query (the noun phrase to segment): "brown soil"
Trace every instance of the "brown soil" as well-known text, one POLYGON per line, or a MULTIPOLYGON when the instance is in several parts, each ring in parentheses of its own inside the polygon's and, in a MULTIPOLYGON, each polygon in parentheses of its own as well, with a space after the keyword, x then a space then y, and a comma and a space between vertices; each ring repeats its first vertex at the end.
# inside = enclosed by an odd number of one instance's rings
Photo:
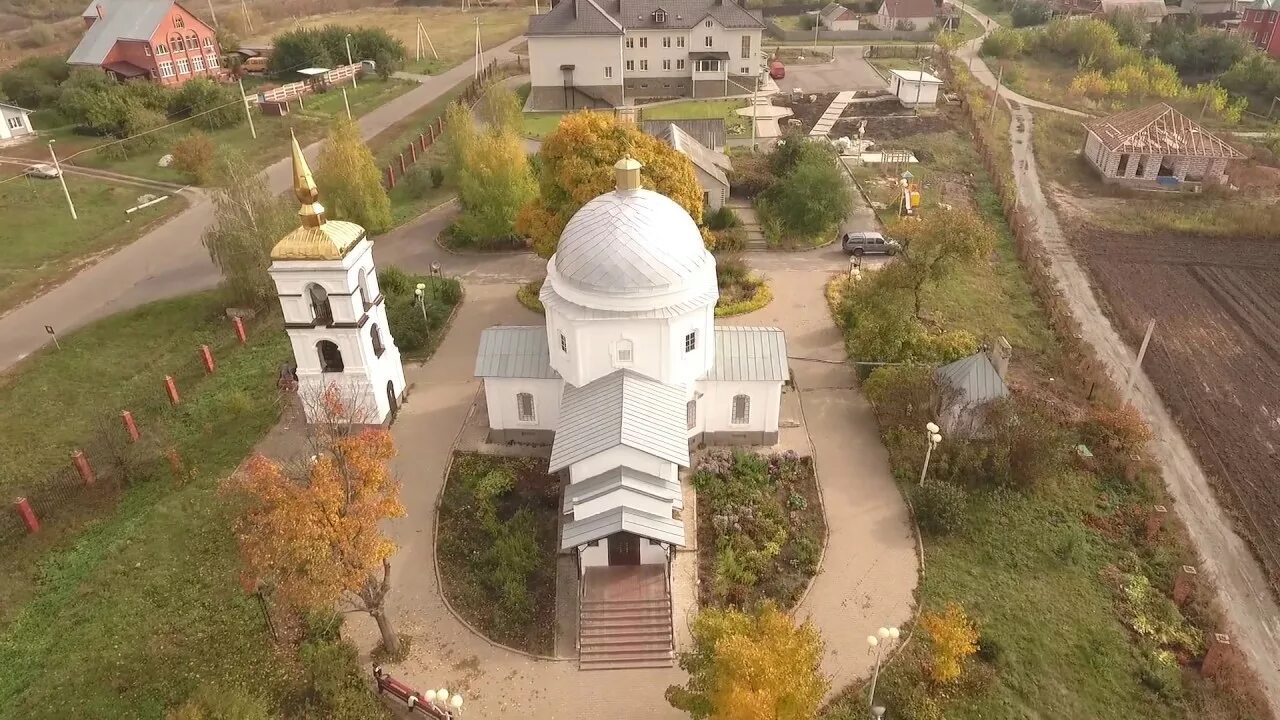
POLYGON ((1273 310, 1280 302, 1280 245, 1267 241, 1210 239, 1188 236, 1135 237, 1090 227, 1078 229, 1072 238, 1096 283, 1116 327, 1134 348, 1140 343, 1148 321, 1154 319, 1157 327, 1143 364, 1197 455, 1219 498, 1257 554, 1274 588, 1280 588, 1280 481, 1280 440, 1276 433, 1280 413, 1280 319, 1273 310))

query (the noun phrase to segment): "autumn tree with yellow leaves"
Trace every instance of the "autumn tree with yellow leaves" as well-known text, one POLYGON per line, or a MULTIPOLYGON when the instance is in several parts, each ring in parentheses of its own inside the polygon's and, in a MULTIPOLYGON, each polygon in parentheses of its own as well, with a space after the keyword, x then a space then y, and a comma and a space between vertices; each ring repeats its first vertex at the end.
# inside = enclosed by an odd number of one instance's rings
MULTIPOLYGON (((248 584, 266 583, 286 603, 298 609, 330 609, 340 605, 350 611, 368 612, 377 622, 384 648, 390 653, 398 652, 398 638, 386 613, 385 602, 391 586, 390 558, 396 547, 381 531, 382 521, 406 515, 399 498, 399 485, 387 465, 396 452, 389 432, 381 429, 355 430, 353 425, 340 421, 312 425, 310 461, 290 466, 259 455, 250 460, 244 472, 229 480, 225 489, 244 501, 243 510, 234 527, 248 584)), ((330 386, 321 397, 330 418, 350 418, 338 393, 330 386)))
POLYGON ((953 682, 960 677, 964 668, 964 662, 978 650, 979 633, 963 608, 955 602, 947 604, 942 612, 927 612, 922 615, 920 621, 930 640, 930 675, 935 682, 942 684, 953 682))
POLYGON ((810 621, 798 626, 774 604, 766 603, 753 613, 731 610, 706 609, 698 615, 693 625, 693 650, 680 655, 679 665, 690 675, 686 686, 669 686, 665 696, 673 706, 687 712, 696 720, 808 720, 815 718, 830 683, 819 671, 824 642, 810 621))
POLYGON ((517 217, 516 229, 532 241, 533 248, 541 257, 548 258, 554 253, 561 233, 574 213, 590 200, 613 189, 615 185, 615 163, 627 155, 643 163, 641 173, 642 185, 672 199, 686 210, 696 222, 701 223, 703 198, 692 164, 686 156, 665 143, 642 132, 632 124, 620 121, 611 114, 589 111, 580 111, 563 117, 556 130, 546 137, 540 151, 539 196, 525 205, 517 217))

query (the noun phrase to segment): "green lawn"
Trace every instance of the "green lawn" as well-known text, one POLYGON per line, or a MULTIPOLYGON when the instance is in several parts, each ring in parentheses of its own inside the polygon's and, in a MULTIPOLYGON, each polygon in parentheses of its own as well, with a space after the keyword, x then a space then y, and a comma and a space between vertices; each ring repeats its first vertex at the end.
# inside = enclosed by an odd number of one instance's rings
MULTIPOLYGON (((95 256, 128 243, 140 236, 145 229, 185 208, 188 202, 179 195, 128 215, 125 210, 135 206, 140 195, 154 192, 137 186, 117 184, 68 173, 66 182, 79 216, 78 220, 71 219, 60 184, 55 180, 22 179, 0 184, 0 215, 5 240, 0 243, 0 312, 7 310, 49 285, 69 276, 95 256)), ((17 166, 4 166, 3 172, 14 170, 17 166)))
POLYGON ((1011 3, 1001 2, 1001 0, 967 0, 967 4, 975 8, 992 19, 992 21, 998 25, 1006 27, 1012 27, 1012 20, 1010 10, 1005 9, 1006 4, 1011 7, 1011 3))
MULTIPOLYGON (((341 91, 334 91, 304 98, 305 110, 293 107, 289 115, 282 117, 268 117, 254 110, 254 122, 258 137, 253 139, 247 123, 208 132, 218 147, 237 149, 263 168, 285 157, 290 130, 294 130, 304 144, 321 138, 334 118, 346 114, 341 91)), ((59 157, 71 163, 169 182, 185 184, 188 180, 173 167, 163 168, 156 165, 159 158, 170 151, 174 143, 193 128, 187 122, 170 131, 157 133, 154 144, 130 150, 125 158, 92 149, 103 142, 102 138, 81 136, 66 128, 54 129, 47 134, 56 139, 59 157)), ((357 117, 416 87, 417 83, 394 79, 384 81, 371 78, 361 82, 359 89, 346 88, 352 114, 357 117)), ((22 153, 38 153, 44 149, 30 144, 22 153)))
POLYGON ((750 135, 750 124, 746 118, 737 114, 736 110, 747 106, 748 101, 744 99, 714 99, 712 100, 691 100, 640 107, 640 114, 642 120, 689 119, 723 117, 730 137, 746 137, 750 135))
POLYGON ((216 496, 216 482, 234 468, 277 419, 276 372, 289 347, 276 319, 263 318, 244 347, 235 345, 219 298, 211 292, 150 305, 110 318, 62 338, 62 351, 42 351, 11 371, 0 388, 1 424, 11 439, 0 474, 10 492, 34 472, 66 465, 69 449, 80 446, 101 416, 118 426, 117 408, 134 406, 145 441, 158 438, 181 454, 193 476, 181 486, 170 477, 166 463, 140 465, 138 475, 118 493, 71 490, 63 512, 49 519, 39 535, 15 540, 0 558, 0 720, 74 717, 157 718, 201 684, 247 688, 278 702, 297 673, 293 661, 270 645, 259 609, 239 587, 228 503, 216 496), (184 403, 172 411, 143 398, 161 394, 161 376, 192 360, 200 343, 216 345, 218 373, 183 383, 184 403), (139 348, 145 348, 156 361, 138 367, 139 348))
POLYGON ((557 127, 560 121, 566 113, 549 112, 535 113, 530 112, 523 115, 525 136, 534 139, 543 139, 557 127))

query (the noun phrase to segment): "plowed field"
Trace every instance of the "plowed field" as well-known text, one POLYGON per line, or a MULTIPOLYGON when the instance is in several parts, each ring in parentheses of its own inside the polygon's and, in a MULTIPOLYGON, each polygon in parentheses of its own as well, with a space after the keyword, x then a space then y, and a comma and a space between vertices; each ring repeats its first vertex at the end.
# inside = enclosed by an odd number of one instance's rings
POLYGON ((1073 238, 1118 329, 1136 350, 1149 319, 1157 325, 1143 365, 1198 454, 1203 469, 1213 482, 1221 503, 1234 515, 1238 531, 1250 541, 1269 575, 1273 588, 1280 589, 1280 243, 1245 240, 1211 240, 1189 237, 1132 237, 1085 227, 1073 238))

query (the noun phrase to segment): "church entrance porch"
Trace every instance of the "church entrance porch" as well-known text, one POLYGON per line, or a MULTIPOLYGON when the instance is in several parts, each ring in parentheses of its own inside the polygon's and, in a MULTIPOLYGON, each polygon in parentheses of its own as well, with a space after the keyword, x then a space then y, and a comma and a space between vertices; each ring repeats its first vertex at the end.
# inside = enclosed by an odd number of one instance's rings
MULTIPOLYGON (((641 564, 588 567, 584 572, 580 599, 579 666, 581 670, 672 667, 673 663, 673 640, 671 590, 665 564, 641 564)), ((638 543, 636 543, 636 558, 638 563, 638 543)))
POLYGON ((640 538, 630 533, 620 532, 608 537, 608 566, 641 565, 640 548, 640 538))

